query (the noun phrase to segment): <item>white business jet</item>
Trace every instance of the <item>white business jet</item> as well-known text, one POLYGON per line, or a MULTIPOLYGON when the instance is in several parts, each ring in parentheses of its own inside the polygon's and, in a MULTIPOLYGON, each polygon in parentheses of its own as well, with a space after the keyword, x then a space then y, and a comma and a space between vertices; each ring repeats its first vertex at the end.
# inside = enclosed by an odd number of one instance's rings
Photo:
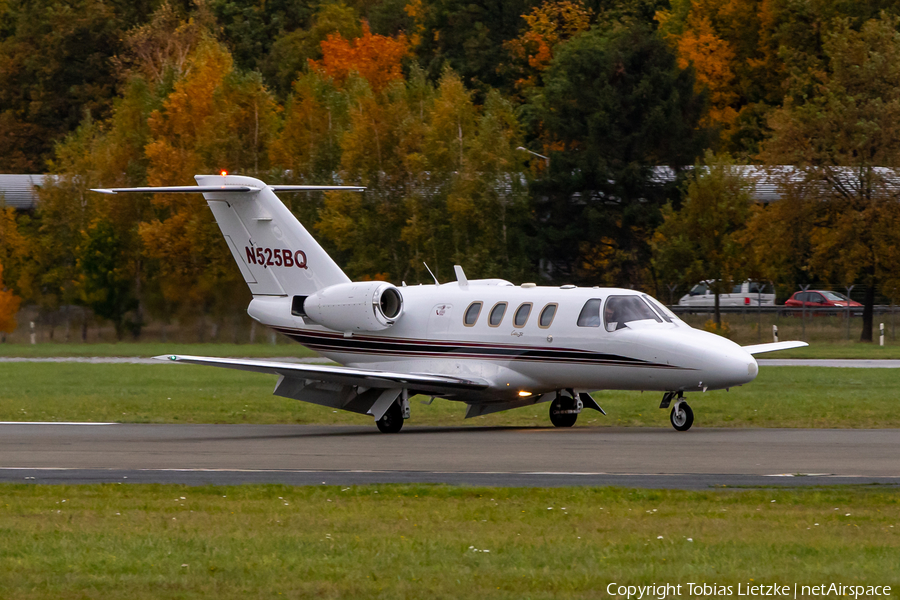
POLYGON ((556 427, 571 427, 585 407, 605 413, 589 393, 598 390, 643 390, 664 392, 660 408, 671 408, 670 419, 675 430, 688 431, 694 415, 683 394, 739 386, 755 379, 759 368, 753 354, 803 346, 805 342, 781 342, 742 347, 723 337, 691 328, 655 299, 634 290, 594 287, 517 285, 501 279, 468 280, 460 266, 455 266, 456 282, 399 287, 382 281, 352 282, 278 198, 276 192, 339 190, 361 191, 365 188, 342 186, 270 186, 255 178, 223 174, 195 176, 198 186, 104 189, 97 192, 203 193, 253 297, 248 309, 249 316, 341 365, 336 366, 191 356, 162 356, 157 359, 278 375, 276 395, 373 416, 381 432, 398 432, 410 413, 409 398, 417 394, 467 403, 467 418, 550 401, 550 420, 556 427))

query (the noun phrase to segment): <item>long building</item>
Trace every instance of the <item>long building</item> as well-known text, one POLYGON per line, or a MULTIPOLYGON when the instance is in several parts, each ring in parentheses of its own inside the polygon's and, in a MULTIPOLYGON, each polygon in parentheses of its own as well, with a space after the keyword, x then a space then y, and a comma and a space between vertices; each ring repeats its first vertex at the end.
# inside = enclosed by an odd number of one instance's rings
POLYGON ((37 174, 0 174, 0 206, 11 207, 21 211, 33 210, 36 206, 38 198, 37 188, 41 187, 48 176, 37 174))

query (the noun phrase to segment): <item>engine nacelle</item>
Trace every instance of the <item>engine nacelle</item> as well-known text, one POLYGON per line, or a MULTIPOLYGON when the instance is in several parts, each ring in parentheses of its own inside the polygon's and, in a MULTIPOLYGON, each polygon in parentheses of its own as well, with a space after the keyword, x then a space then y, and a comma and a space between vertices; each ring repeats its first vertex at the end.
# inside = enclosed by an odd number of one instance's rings
POLYGON ((402 314, 403 308, 402 296, 396 286, 385 282, 371 281, 373 282, 358 282, 334 285, 320 290, 315 294, 307 297, 303 305, 303 312, 313 321, 330 329, 343 332, 356 331, 379 331, 391 327, 402 314))

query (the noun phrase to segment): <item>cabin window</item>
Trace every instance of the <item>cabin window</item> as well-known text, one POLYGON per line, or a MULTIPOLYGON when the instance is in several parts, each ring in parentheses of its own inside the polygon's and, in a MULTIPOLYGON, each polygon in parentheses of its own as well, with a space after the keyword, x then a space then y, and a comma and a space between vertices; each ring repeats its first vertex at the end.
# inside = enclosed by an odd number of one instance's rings
POLYGON ((479 301, 470 304, 466 311, 464 315, 464 324, 467 326, 474 326, 480 314, 482 307, 483 303, 479 301))
POLYGON ((524 327, 528 320, 532 307, 532 303, 524 303, 518 307, 514 316, 514 325, 516 328, 520 328, 524 327))
POLYGON ((611 296, 607 300, 604 310, 604 318, 607 331, 615 331, 623 328, 632 321, 653 320, 662 324, 662 320, 639 296, 611 296))
POLYGON ((541 312, 539 320, 539 328, 549 328, 552 323, 556 313, 558 305, 555 303, 550 303, 545 306, 541 312))
POLYGON ((577 322, 577 326, 582 327, 601 327, 600 308, 602 303, 602 299, 595 298, 587 301, 582 309, 577 322))
POLYGON ((489 326, 494 327, 498 327, 501 323, 508 305, 506 302, 498 302, 491 310, 489 316, 489 326))

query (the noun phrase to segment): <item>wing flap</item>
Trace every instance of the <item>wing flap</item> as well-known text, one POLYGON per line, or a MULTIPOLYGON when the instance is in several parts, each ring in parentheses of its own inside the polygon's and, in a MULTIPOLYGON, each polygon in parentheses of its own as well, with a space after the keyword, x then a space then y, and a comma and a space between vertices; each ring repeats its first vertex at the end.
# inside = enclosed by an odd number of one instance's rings
POLYGON ((363 386, 368 388, 391 389, 400 387, 413 388, 420 392, 450 393, 457 391, 473 391, 482 390, 488 387, 488 382, 470 378, 460 378, 437 374, 405 373, 360 369, 338 366, 301 364, 249 359, 241 359, 172 355, 162 355, 153 358, 163 361, 211 366, 276 375, 293 379, 313 380, 353 386, 363 386))
POLYGON ((743 346, 742 349, 752 355, 788 349, 804 347, 808 346, 808 343, 800 341, 785 341, 783 342, 777 342, 753 345, 743 346))

